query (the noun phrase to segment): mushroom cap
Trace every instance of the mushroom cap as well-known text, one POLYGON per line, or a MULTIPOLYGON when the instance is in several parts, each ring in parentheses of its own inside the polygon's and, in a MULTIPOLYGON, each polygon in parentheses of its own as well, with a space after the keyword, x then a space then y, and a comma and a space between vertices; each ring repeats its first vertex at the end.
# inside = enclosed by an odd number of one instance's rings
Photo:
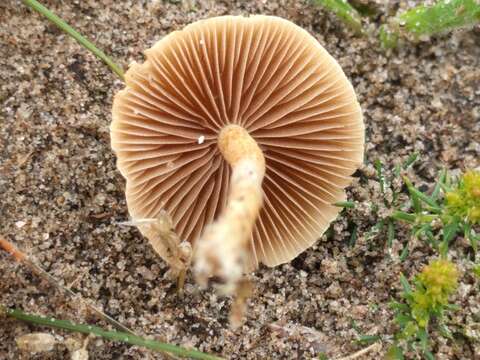
POLYGON ((231 170, 218 149, 217 136, 226 124, 242 125, 258 143, 266 157, 266 172, 263 184, 264 203, 254 227, 249 248, 252 270, 260 263, 273 266, 289 261, 313 244, 325 231, 341 209, 331 204, 345 199, 344 188, 350 184, 352 174, 363 161, 364 127, 361 111, 352 86, 338 64, 316 40, 303 29, 284 19, 268 16, 224 16, 199 21, 168 35, 145 52, 146 60, 143 64, 133 64, 126 73, 126 88, 115 95, 111 128, 112 147, 118 156, 117 165, 127 182, 126 195, 129 212, 133 219, 155 218, 163 209, 172 217, 174 226, 180 237, 194 243, 206 225, 212 222, 225 206, 231 170))

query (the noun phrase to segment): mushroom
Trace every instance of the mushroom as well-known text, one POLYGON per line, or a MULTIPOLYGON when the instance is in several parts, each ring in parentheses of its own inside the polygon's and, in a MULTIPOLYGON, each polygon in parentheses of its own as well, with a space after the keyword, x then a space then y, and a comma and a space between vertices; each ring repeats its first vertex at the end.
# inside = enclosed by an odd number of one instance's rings
MULTIPOLYGON (((272 267, 289 261, 308 248, 322 235, 340 210, 332 204, 345 199, 344 188, 350 184, 352 174, 363 160, 364 128, 361 110, 352 86, 339 65, 317 41, 303 29, 284 19, 270 16, 223 16, 199 21, 167 36, 145 51, 146 61, 142 64, 133 63, 126 74, 126 88, 115 95, 111 128, 112 146, 118 158, 117 165, 126 180, 126 195, 129 212, 133 220, 156 219, 163 211, 170 217, 176 234, 194 246, 194 268, 198 280, 202 283, 214 275, 229 284, 237 283, 244 273, 256 269, 260 263, 272 267)), ((152 243, 161 256, 168 259, 168 249, 154 227, 140 224, 139 229, 152 243)))

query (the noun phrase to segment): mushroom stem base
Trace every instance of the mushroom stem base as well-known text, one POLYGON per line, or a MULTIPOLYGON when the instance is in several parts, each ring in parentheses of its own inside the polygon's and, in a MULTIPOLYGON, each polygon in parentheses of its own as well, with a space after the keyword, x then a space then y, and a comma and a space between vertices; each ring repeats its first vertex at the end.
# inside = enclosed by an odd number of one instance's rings
POLYGON ((245 129, 236 125, 229 125, 221 131, 218 141, 218 145, 223 156, 232 168, 232 173, 226 206, 216 221, 207 226, 204 233, 197 243, 194 255, 196 278, 201 285, 206 285, 208 278, 216 276, 225 283, 227 292, 233 291, 245 271, 249 253, 249 243, 254 225, 261 207, 263 199, 262 183, 265 172, 265 159, 261 150, 258 145, 245 129))

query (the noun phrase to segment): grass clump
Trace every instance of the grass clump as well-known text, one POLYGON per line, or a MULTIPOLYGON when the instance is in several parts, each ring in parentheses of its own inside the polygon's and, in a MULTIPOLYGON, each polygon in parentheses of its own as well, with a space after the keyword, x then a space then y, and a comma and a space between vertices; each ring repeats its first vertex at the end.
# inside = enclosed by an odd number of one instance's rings
MULTIPOLYGON (((365 239, 369 242, 384 235, 387 241, 387 246, 391 251, 396 235, 396 219, 391 216, 395 211, 403 206, 402 183, 402 175, 408 171, 418 159, 418 153, 411 153, 402 163, 398 163, 393 169, 388 169, 378 158, 373 164, 376 175, 376 181, 378 182, 379 192, 382 200, 377 203, 371 203, 370 206, 372 214, 376 219, 374 224, 365 234, 365 239)), ((399 255, 402 261, 408 254, 408 248, 405 244, 399 255)))
POLYGON ((412 288, 405 277, 401 275, 404 302, 392 302, 391 306, 395 311, 395 321, 401 330, 395 335, 395 345, 388 351, 387 358, 392 359, 403 359, 403 349, 412 350, 419 349, 427 359, 434 358, 430 351, 429 334, 433 325, 443 336, 451 337, 450 333, 445 324, 445 313, 449 310, 455 309, 455 306, 449 303, 449 298, 457 289, 459 273, 455 265, 448 260, 440 259, 431 261, 413 280, 414 287, 412 288))
POLYGON ((480 171, 469 170, 456 179, 452 180, 445 171, 441 172, 434 190, 429 194, 420 191, 405 177, 404 181, 410 194, 412 212, 397 210, 391 215, 393 219, 412 224, 412 234, 419 239, 424 239, 445 257, 447 253, 450 242, 459 234, 463 235, 470 243, 475 255, 478 250, 478 243, 480 239, 480 235, 476 234, 474 227, 480 223, 480 171), (440 197, 443 191, 444 196, 440 197))
MULTIPOLYGON (((448 260, 449 244, 459 235, 469 240, 475 257, 480 236, 475 233, 475 229, 480 222, 477 210, 480 204, 480 172, 469 170, 454 179, 444 170, 440 172, 435 183, 430 190, 421 190, 415 186, 408 171, 418 159, 418 154, 414 153, 390 170, 380 160, 374 161, 375 179, 378 183, 378 192, 381 196, 380 201, 371 204, 372 214, 377 219, 363 237, 368 241, 374 238, 385 239, 390 254, 393 255, 396 228, 402 223, 406 223, 410 236, 426 242, 439 253, 439 257, 428 264, 413 280, 411 285, 404 275, 399 276, 402 287, 402 301, 393 301, 391 305, 395 312, 395 323, 401 328, 393 335, 375 335, 359 336, 360 342, 374 342, 380 339, 393 341, 394 345, 388 350, 385 359, 404 359, 405 352, 420 354, 427 359, 433 359, 430 344, 433 334, 453 339, 452 333, 447 326, 446 312, 457 308, 449 302, 449 297, 456 291, 459 277, 459 272, 455 264, 448 260)), ((397 255, 399 261, 404 261, 408 256, 409 243, 407 239, 397 255)), ((480 264, 472 267, 473 274, 480 277, 480 264)), ((449 321, 448 326, 457 326, 449 321)))
POLYGON ((480 22, 480 2, 477 0, 441 0, 430 6, 420 5, 409 10, 389 20, 388 25, 383 25, 380 30, 380 40, 384 48, 392 48, 396 47, 398 40, 401 35, 408 37, 413 37, 416 41, 423 36, 429 36, 467 27, 480 22))
MULTIPOLYGON (((459 274, 455 264, 446 259, 450 242, 458 235, 462 235, 469 240, 475 256, 477 252, 477 244, 480 238, 475 232, 474 227, 480 223, 480 171, 469 170, 455 179, 451 179, 445 170, 441 172, 434 188, 430 193, 423 192, 416 188, 407 177, 403 178, 409 194, 409 200, 410 213, 398 209, 390 216, 393 219, 411 224, 412 235, 420 239, 424 239, 440 253, 440 258, 431 262, 414 279, 412 288, 405 277, 401 275, 400 279, 403 289, 402 296, 405 302, 393 302, 392 306, 395 311, 395 321, 401 330, 395 335, 395 344, 387 354, 387 359, 402 359, 405 348, 409 351, 420 350, 426 359, 434 359, 430 351, 429 338, 432 330, 437 330, 443 337, 452 338, 451 333, 445 323, 445 312, 457 308, 449 302, 449 296, 453 294, 457 287, 459 274)), ((480 273, 480 268, 476 265, 471 269, 476 276, 480 273)))
POLYGON ((448 297, 457 289, 458 271, 453 263, 447 260, 439 259, 432 262, 427 266, 423 270, 417 277, 418 285, 416 290, 412 295, 411 307, 412 311, 412 317, 416 320, 420 327, 426 328, 432 315, 440 314, 441 312, 448 303, 448 297))
POLYGON ((463 219, 473 225, 480 224, 480 171, 467 171, 459 180, 458 184, 445 194, 445 216, 463 219))

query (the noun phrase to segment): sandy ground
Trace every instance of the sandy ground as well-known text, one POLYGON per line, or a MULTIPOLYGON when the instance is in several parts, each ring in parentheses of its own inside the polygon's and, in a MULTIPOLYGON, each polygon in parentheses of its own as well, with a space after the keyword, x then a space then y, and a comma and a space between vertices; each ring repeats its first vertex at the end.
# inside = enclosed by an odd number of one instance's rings
MULTIPOLYGON (((421 158, 410 173, 417 184, 430 189, 441 166, 454 171, 480 166, 480 28, 404 47, 388 55, 380 49, 376 36, 357 38, 331 15, 305 1, 146 1, 45 1, 45 3, 125 67, 132 61, 142 61, 142 52, 168 33, 198 19, 225 14, 271 14, 288 18, 312 33, 340 63, 354 85, 365 115, 367 142, 365 166, 357 172, 348 196, 359 203, 357 209, 342 213, 329 234, 292 262, 273 269, 262 268, 253 275, 256 285, 244 327, 234 332, 228 328, 229 300, 209 291, 199 291, 190 277, 187 281, 184 299, 177 298, 174 285, 163 277, 167 268, 135 229, 117 226, 117 222, 127 220, 123 179, 117 170, 109 142, 112 97, 123 85, 109 69, 40 16, 27 10, 20 1, 10 0, 0 2, 0 233, 29 253, 54 276, 137 333, 237 359, 310 358, 324 352, 333 358, 353 353, 366 345, 356 343, 358 333, 387 336, 396 332, 388 302, 400 293, 399 272, 412 277, 435 253, 422 243, 411 243, 411 254, 404 263, 387 253, 384 234, 366 240, 365 233, 376 221, 378 215, 371 211, 371 204, 379 204, 379 186, 371 163, 380 158, 389 170, 416 150, 421 158), (353 247, 349 244, 352 225, 357 225, 359 238, 353 247)), ((1 251, 0 256, 0 303, 30 312, 107 326, 76 301, 71 301, 1 251)), ((459 291, 454 301, 462 307, 451 319, 459 326, 454 341, 435 336, 433 351, 438 359, 480 359, 480 342, 461 335, 463 326, 480 322, 480 298, 478 284, 467 270, 471 250, 460 238, 450 253, 463 272, 459 291)), ((0 319, 0 359, 61 359, 69 357, 65 345, 58 345, 53 352, 35 355, 19 352, 14 341, 17 336, 40 329, 4 318, 0 319)), ((163 357, 143 349, 95 339, 87 346, 92 359, 151 359, 163 357)), ((386 14, 408 6, 406 1, 392 1, 390 8, 377 4, 378 13, 369 22, 379 24, 386 14)), ((408 240, 407 230, 400 227, 393 248, 408 240)), ((389 345, 384 341, 378 353, 371 352, 364 358, 377 358, 389 345)), ((63 340, 73 335, 43 328, 63 340)))

